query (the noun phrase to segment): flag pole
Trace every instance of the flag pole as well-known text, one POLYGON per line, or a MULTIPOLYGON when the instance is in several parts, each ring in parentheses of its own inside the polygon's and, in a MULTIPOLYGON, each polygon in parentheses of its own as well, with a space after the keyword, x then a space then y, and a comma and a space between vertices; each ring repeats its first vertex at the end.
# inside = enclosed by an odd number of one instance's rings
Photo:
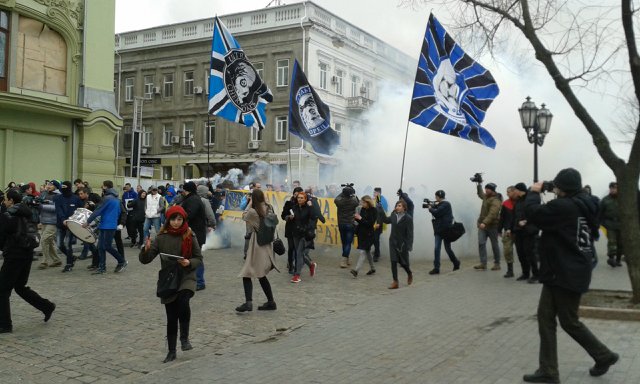
POLYGON ((210 115, 208 112, 207 117, 207 133, 206 137, 207 141, 207 168, 206 177, 208 182, 210 182, 209 177, 210 179, 210 158, 211 134, 210 119, 210 115))
POLYGON ((410 119, 407 119, 407 123, 405 137, 403 154, 402 163, 401 173, 400 184, 400 189, 402 189, 403 179, 405 161, 407 145, 408 138, 409 120, 410 119))

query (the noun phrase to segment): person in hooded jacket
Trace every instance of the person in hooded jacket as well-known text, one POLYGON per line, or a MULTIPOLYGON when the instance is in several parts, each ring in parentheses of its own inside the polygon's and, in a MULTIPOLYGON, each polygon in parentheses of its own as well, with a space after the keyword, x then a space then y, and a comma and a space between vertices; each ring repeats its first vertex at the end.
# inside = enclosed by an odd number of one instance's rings
POLYGON ((190 299, 194 296, 196 288, 196 270, 202 262, 201 248, 187 221, 187 214, 181 206, 172 206, 167 210, 165 223, 153 241, 147 238, 143 249, 139 255, 140 263, 147 264, 153 261, 155 257, 162 253, 179 256, 183 258, 178 260, 161 256, 161 269, 169 268, 178 263, 182 272, 177 293, 170 296, 161 298, 161 303, 165 305, 167 321, 166 330, 168 349, 168 353, 163 362, 167 363, 176 359, 176 352, 178 327, 180 331, 181 351, 187 351, 193 349, 189 339, 191 314, 190 305, 190 299))
POLYGON ((9 190, 6 194, 3 204, 7 211, 0 215, 0 248, 3 252, 3 264, 0 270, 0 333, 11 333, 13 329, 10 306, 10 295, 13 290, 28 303, 43 313, 45 323, 49 320, 56 307, 54 303, 44 298, 27 286, 33 259, 33 248, 23 246, 18 239, 20 228, 26 229, 23 224, 32 217, 29 208, 21 204, 22 198, 19 192, 15 190, 9 190), (18 222, 22 220, 22 225, 18 222))
POLYGON ((57 230, 58 247, 66 256, 66 264, 61 272, 71 272, 74 266, 75 259, 72 247, 75 241, 75 237, 68 228, 66 224, 66 220, 73 215, 77 208, 81 208, 85 205, 80 198, 72 192, 72 183, 69 181, 64 181, 61 185, 60 189, 62 193, 54 198, 54 203, 56 211, 57 221, 57 230))
POLYGON ((99 260, 98 268, 91 274, 98 275, 106 274, 106 252, 108 252, 116 259, 118 263, 114 271, 116 273, 122 272, 127 267, 128 263, 122 254, 113 248, 113 241, 118 225, 121 213, 121 204, 117 193, 113 187, 113 182, 110 180, 104 180, 102 186, 104 192, 102 203, 90 216, 84 226, 88 227, 90 223, 98 217, 102 217, 98 226, 99 232, 98 244, 99 260))
POLYGON ((130 202, 132 210, 132 220, 135 227, 138 234, 139 241, 136 243, 135 238, 132 238, 130 247, 143 246, 144 238, 144 231, 145 215, 146 203, 147 191, 141 190, 142 191, 138 194, 138 198, 130 202))
POLYGON ((606 373, 611 365, 618 361, 619 356, 599 341, 583 323, 579 321, 578 310, 582 294, 588 291, 591 279, 593 257, 595 256, 592 232, 598 230, 597 208, 591 199, 583 192, 580 173, 571 167, 560 171, 554 180, 554 192, 558 197, 543 205, 540 196, 543 183, 539 182, 532 185, 525 199, 525 212, 528 220, 542 230, 539 245, 540 265, 539 280, 543 285, 537 311, 538 327, 540 339, 539 360, 538 369, 532 374, 524 375, 523 380, 527 382, 542 383, 559 383, 556 332, 556 317, 564 330, 585 349, 596 363, 589 371, 591 376, 600 376, 606 373))

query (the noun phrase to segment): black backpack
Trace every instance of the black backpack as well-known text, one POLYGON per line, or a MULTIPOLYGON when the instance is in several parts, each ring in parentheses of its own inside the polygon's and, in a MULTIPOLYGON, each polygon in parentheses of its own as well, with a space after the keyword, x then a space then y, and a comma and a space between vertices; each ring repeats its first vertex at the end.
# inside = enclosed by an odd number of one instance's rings
POLYGON ((18 217, 17 231, 14 236, 15 241, 15 245, 20 248, 32 250, 36 248, 40 245, 40 235, 36 224, 24 217, 18 217))
POLYGON ((275 237, 275 232, 278 221, 277 215, 273 212, 273 208, 269 205, 267 205, 267 212, 264 218, 260 218, 260 224, 258 229, 256 233, 256 238, 258 245, 262 246, 267 245, 273 242, 275 237))

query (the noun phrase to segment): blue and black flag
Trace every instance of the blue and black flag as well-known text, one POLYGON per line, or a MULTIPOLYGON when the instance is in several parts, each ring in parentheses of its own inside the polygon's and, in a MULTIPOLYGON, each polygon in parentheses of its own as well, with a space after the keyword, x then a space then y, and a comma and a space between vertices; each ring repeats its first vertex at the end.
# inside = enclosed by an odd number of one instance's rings
POLYGON ((480 125, 484 119, 487 109, 498 94, 499 89, 491 73, 465 53, 462 49, 445 30, 432 13, 427 26, 416 75, 409 118, 411 122, 433 130, 479 143, 495 149, 496 143, 492 135, 480 125))
POLYGON ((266 123, 266 104, 272 101, 273 97, 270 90, 260 77, 257 71, 249 61, 239 44, 217 16, 214 20, 214 29, 212 45, 208 107, 209 113, 247 126, 263 129, 266 123))
POLYGON ((308 142, 312 145, 315 152, 327 155, 333 154, 340 141, 339 135, 330 125, 330 112, 329 107, 324 104, 309 83, 304 73, 295 59, 293 69, 290 93, 289 118, 289 131, 293 134, 308 142))

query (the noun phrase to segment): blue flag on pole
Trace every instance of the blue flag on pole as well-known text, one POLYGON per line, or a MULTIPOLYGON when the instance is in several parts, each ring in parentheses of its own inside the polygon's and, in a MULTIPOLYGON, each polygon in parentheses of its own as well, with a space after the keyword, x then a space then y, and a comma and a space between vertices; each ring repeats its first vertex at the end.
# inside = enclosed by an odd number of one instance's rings
POLYGON ((409 120, 414 123, 436 131, 476 142, 491 148, 495 148, 496 142, 491 134, 480 125, 484 119, 486 111, 500 91, 491 73, 465 53, 462 49, 445 30, 431 13, 427 26, 416 75, 410 110, 409 120))
POLYGON ((318 95, 309 83, 304 73, 295 59, 293 69, 290 93, 289 118, 289 132, 310 143, 316 153, 330 155, 334 153, 340 141, 339 134, 330 126, 330 111, 328 106, 322 102, 318 95))
POLYGON ((209 114, 215 115, 234 122, 261 129, 265 128, 266 120, 266 104, 272 101, 273 97, 270 91, 246 56, 238 43, 224 25, 219 18, 215 17, 212 46, 208 105, 209 114))

